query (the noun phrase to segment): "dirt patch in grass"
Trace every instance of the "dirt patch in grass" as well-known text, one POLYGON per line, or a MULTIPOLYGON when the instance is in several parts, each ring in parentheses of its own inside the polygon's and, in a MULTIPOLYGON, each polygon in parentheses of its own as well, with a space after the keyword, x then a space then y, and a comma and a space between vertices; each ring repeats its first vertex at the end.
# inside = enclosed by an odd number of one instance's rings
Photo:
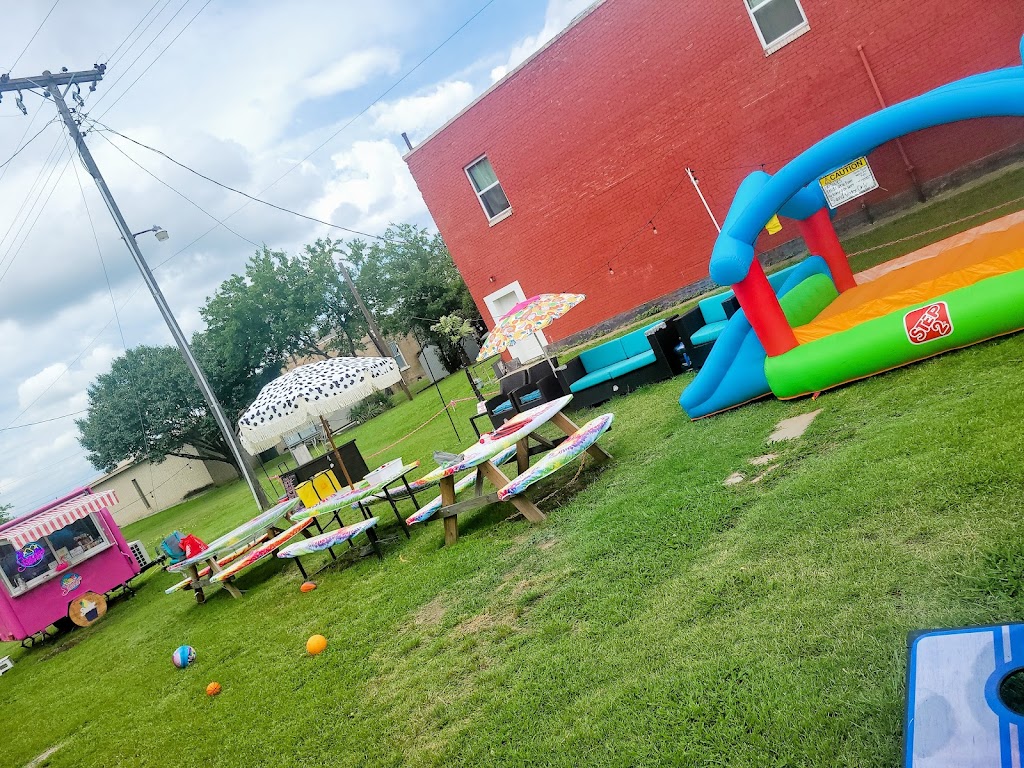
POLYGON ((414 615, 413 620, 414 625, 418 627, 435 627, 439 625, 446 611, 446 607, 441 596, 438 595, 419 609, 414 615))

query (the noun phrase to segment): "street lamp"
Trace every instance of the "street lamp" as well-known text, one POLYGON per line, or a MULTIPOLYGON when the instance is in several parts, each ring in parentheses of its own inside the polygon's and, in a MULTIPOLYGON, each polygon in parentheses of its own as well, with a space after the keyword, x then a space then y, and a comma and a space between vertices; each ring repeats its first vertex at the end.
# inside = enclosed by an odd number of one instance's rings
POLYGON ((152 227, 132 234, 133 238, 137 238, 139 235, 151 232, 155 234, 156 239, 161 242, 166 241, 169 237, 169 233, 163 228, 158 225, 153 225, 152 227))

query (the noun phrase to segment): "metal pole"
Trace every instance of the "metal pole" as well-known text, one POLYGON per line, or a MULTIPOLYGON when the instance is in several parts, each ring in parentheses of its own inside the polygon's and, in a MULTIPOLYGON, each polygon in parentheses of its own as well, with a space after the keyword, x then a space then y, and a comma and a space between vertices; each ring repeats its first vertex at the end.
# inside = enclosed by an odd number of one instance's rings
POLYGON ((699 186, 699 182, 689 167, 687 167, 686 170, 690 180, 698 194, 707 212, 718 232, 721 233, 721 228, 706 199, 699 186))
MULTIPOLYGON (((362 299, 348 269, 343 260, 339 259, 338 266, 357 304, 367 323, 370 337, 380 356, 384 357, 393 358, 392 354, 384 344, 384 337, 373 316, 369 311, 362 299)), ((399 385, 407 397, 411 401, 413 397, 403 377, 399 385)), ((343 252, 334 247, 333 252, 345 256, 343 252)))
POLYGON ((231 453, 254 498, 261 509, 269 509, 269 504, 236 436, 209 383, 194 357, 185 337, 174 316, 139 247, 108 188, 60 91, 59 84, 49 71, 43 71, 44 81, 50 94, 74 141, 84 165, 92 177, 143 277, 189 369, 196 381, 231 453))
POLYGON ((423 358, 423 362, 427 370, 428 376, 431 380, 443 405, 457 439, 461 441, 461 437, 458 431, 452 416, 448 409, 448 404, 442 393, 430 367, 428 355, 421 342, 417 338, 423 358))

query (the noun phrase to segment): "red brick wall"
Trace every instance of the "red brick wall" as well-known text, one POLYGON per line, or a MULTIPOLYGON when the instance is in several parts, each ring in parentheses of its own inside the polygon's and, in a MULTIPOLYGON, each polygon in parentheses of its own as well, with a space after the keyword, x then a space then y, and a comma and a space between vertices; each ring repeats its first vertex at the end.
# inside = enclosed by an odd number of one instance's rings
MULTIPOLYGON (((802 0, 811 31, 766 58, 741 0, 607 0, 566 34, 406 158, 428 207, 487 322, 491 322, 482 297, 517 279, 528 296, 540 292, 580 291, 589 298, 545 332, 552 342, 705 277, 715 231, 685 176, 685 166, 693 167, 719 219, 723 218, 738 182, 763 162, 770 173, 817 140, 878 108, 856 48, 863 44, 885 99, 893 103, 970 74, 1020 63, 1019 41, 1024 29, 1024 2, 1011 0, 802 0), (462 169, 485 152, 490 159, 515 213, 491 228, 462 169), (656 212, 657 235, 643 228, 656 212)), ((932 129, 905 138, 905 148, 925 181, 1024 140, 1024 120, 1007 118, 975 121, 932 129)), ((869 158, 882 187, 868 201, 905 191, 911 186, 895 147, 886 144, 869 158)), ((796 236, 792 223, 778 236, 761 240, 769 248, 796 236)))

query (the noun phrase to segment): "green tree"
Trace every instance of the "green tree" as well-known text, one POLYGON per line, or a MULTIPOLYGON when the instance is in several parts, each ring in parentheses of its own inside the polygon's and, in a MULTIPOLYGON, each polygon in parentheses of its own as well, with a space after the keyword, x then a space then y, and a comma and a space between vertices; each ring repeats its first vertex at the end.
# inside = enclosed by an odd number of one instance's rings
POLYGON ((480 317, 475 304, 440 235, 409 224, 392 225, 384 233, 384 240, 370 243, 360 240, 351 241, 347 246, 349 257, 358 270, 357 287, 386 334, 398 337, 414 329, 420 338, 427 338, 440 348, 447 368, 455 371, 462 363, 460 352, 450 338, 432 328, 443 315, 457 314, 465 318, 480 317))
POLYGON ((13 509, 13 505, 9 504, 2 504, 0 507, 0 524, 6 522, 12 518, 11 510, 13 509))
POLYGON ((234 275, 224 282, 199 311, 207 326, 205 335, 209 343, 223 348, 230 367, 238 371, 249 370, 257 375, 267 367, 278 371, 285 361, 306 358, 326 358, 333 354, 354 355, 359 341, 365 333, 365 323, 334 263, 330 240, 319 240, 297 256, 264 248, 250 259, 243 275, 234 275))
POLYGON ((88 459, 99 471, 110 471, 123 461, 151 460, 159 463, 169 455, 192 459, 223 461, 237 467, 178 349, 172 346, 141 346, 129 350, 114 360, 110 372, 99 375, 88 389, 88 412, 86 417, 76 421, 80 433, 79 442, 89 451, 88 459))

